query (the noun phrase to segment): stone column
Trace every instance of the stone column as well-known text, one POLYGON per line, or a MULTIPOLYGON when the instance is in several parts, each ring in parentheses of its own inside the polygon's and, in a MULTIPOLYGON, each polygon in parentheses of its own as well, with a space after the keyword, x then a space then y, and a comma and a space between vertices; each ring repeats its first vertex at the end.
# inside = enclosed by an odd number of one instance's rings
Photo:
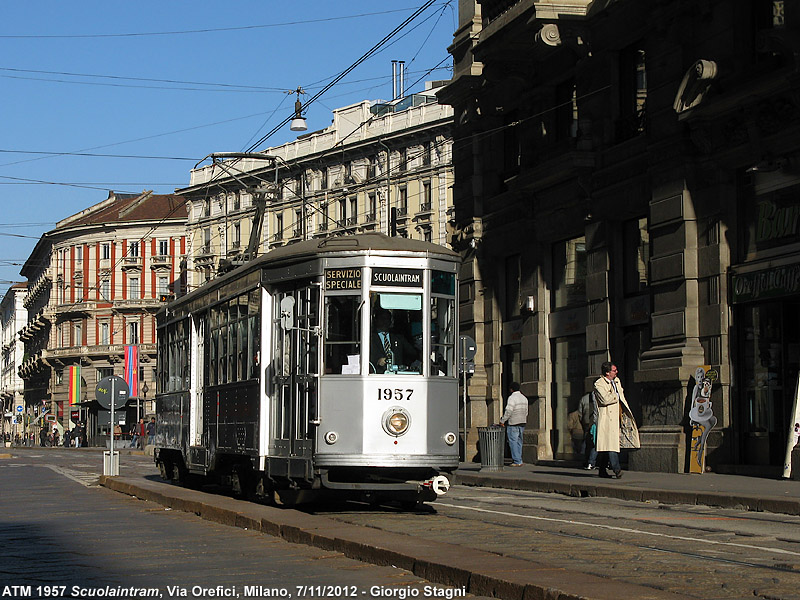
POLYGON ((651 322, 651 348, 643 353, 640 370, 634 374, 635 381, 643 387, 642 408, 643 422, 640 427, 641 449, 630 454, 629 463, 632 470, 667 472, 685 472, 686 432, 683 424, 689 383, 698 365, 704 364, 704 353, 699 340, 698 311, 698 238, 695 205, 683 178, 653 189, 649 208, 650 214, 649 223, 652 253, 650 278, 653 300, 651 322))

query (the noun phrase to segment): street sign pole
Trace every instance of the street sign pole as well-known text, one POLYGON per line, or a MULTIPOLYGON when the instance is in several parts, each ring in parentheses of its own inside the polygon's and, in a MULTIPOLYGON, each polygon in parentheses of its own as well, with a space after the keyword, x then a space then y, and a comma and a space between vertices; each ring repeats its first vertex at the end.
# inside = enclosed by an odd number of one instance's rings
POLYGON ((110 451, 104 452, 104 475, 109 476, 115 476, 119 475, 119 452, 114 450, 115 411, 116 403, 124 398, 121 404, 124 405, 127 400, 130 391, 126 382, 120 377, 112 375, 104 378, 98 384, 96 390, 96 399, 101 406, 110 410, 110 441, 109 445, 110 451))

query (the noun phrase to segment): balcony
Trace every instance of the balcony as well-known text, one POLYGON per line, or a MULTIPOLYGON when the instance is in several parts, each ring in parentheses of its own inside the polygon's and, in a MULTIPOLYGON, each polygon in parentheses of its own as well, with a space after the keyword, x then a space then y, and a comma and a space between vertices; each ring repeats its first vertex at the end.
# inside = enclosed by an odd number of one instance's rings
POLYGON ((140 269, 142 268, 142 257, 138 256, 127 256, 122 258, 121 267, 123 270, 140 269))
POLYGON ((156 311, 162 307, 159 298, 131 298, 129 299, 115 299, 113 302, 113 309, 121 311, 133 311, 135 312, 156 311))
POLYGON ((81 301, 74 302, 67 302, 59 304, 54 307, 54 313, 59 316, 63 315, 78 314, 87 314, 95 310, 97 306, 97 303, 93 301, 81 301))
POLYGON ((167 270, 171 269, 173 261, 172 257, 168 255, 155 255, 150 257, 150 267, 152 270, 167 269, 167 270))

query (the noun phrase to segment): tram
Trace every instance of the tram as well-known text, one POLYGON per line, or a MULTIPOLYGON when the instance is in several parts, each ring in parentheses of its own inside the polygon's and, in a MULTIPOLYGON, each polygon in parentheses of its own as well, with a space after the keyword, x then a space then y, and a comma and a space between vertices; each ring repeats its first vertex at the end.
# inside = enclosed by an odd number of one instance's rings
POLYGON ((183 481, 192 478, 228 485, 236 493, 288 505, 329 495, 380 501, 389 498, 407 505, 433 500, 449 488, 448 474, 458 467, 457 288, 458 255, 442 246, 374 233, 304 241, 272 250, 168 304, 157 316, 158 342, 155 461, 163 478, 183 481))

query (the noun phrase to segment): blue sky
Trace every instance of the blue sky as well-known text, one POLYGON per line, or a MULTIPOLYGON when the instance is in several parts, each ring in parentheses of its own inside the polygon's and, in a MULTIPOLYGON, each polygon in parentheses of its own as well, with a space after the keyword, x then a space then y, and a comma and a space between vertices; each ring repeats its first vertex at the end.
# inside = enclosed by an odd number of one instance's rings
MULTIPOLYGON (((41 234, 55 227, 55 222, 106 198, 109 191, 170 193, 188 184, 189 169, 210 152, 247 150, 292 112, 295 96, 285 92, 303 87, 306 102, 427 2, 420 0, 396 3, 316 0, 281 2, 234 0, 225 3, 142 0, 138 2, 62 1, 11 2, 4 7, 0 31, 0 84, 5 111, 0 130, 0 192, 4 209, 0 218, 0 295, 14 282, 22 280, 19 271, 41 234)), ((433 5, 307 109, 309 131, 329 125, 332 109, 366 99, 389 99, 392 93, 391 60, 406 61, 406 85, 420 81, 407 92, 422 91, 425 80, 449 79, 453 71, 447 51, 457 24, 457 4, 452 0, 436 0, 433 5)), ((287 125, 258 147, 275 146, 294 138, 287 125)))

